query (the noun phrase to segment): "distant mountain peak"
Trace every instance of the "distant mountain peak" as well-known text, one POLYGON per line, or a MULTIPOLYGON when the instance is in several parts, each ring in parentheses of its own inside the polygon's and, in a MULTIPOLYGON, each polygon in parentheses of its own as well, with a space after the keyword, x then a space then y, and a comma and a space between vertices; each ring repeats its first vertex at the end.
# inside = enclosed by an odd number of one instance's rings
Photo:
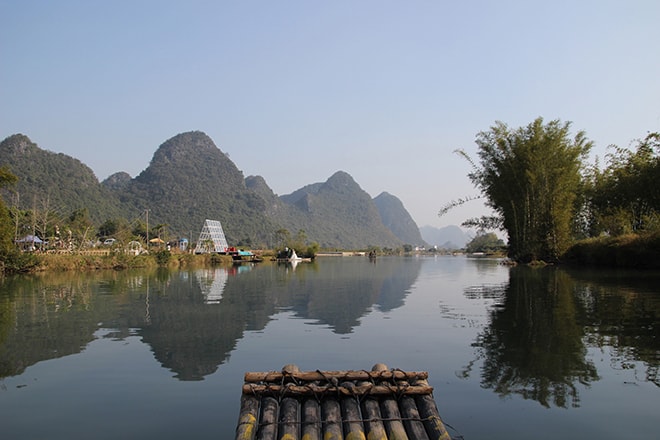
POLYGON ((353 178, 351 175, 343 171, 338 171, 331 176, 328 180, 319 187, 319 192, 325 192, 330 191, 338 194, 353 195, 357 195, 358 193, 362 193, 366 194, 353 178))
POLYGON ((332 176, 327 179, 326 183, 336 183, 334 182, 341 183, 356 183, 351 175, 344 171, 338 170, 340 171, 335 172, 332 176))
POLYGON ((402 243, 382 222, 372 199, 355 181, 349 174, 343 171, 337 171, 323 183, 310 184, 288 195, 281 196, 280 200, 290 207, 292 212, 287 218, 293 230, 302 229, 323 247, 356 249, 365 248, 371 245, 397 247, 402 243))
POLYGON ((210 137, 203 132, 199 131, 193 131, 178 134, 164 142, 157 150, 154 155, 152 161, 156 161, 168 163, 175 163, 182 160, 186 160, 186 156, 190 154, 211 153, 215 150, 220 151, 210 137))
POLYGON ((276 246, 275 232, 283 228, 293 235, 303 230, 309 241, 318 243, 321 247, 335 249, 367 249, 373 246, 395 249, 405 243, 418 244, 418 239, 403 239, 396 227, 402 223, 409 226, 414 223, 399 200, 385 192, 378 199, 389 199, 396 208, 386 226, 374 201, 346 171, 337 171, 324 182, 309 184, 289 195, 278 197, 260 175, 244 178, 243 173, 205 132, 191 131, 170 137, 156 149, 148 166, 134 178, 124 172, 113 173, 100 184, 91 169, 72 157, 42 150, 25 135, 16 134, 0 142, 0 166, 7 165, 20 178, 16 188, 21 194, 21 202, 42 198, 60 209, 64 217, 73 210, 83 208, 89 210, 91 218, 98 224, 109 219, 141 220, 148 213, 149 225, 162 225, 161 232, 169 239, 184 236, 194 239, 206 219, 219 220, 230 245, 276 246))
POLYGON ((102 183, 102 185, 112 190, 117 191, 125 189, 129 185, 132 178, 129 173, 123 172, 116 172, 105 179, 102 183))
POLYGON ((438 228, 427 225, 420 227, 420 233, 426 242, 432 245, 447 249, 459 249, 464 247, 471 238, 469 234, 464 231, 459 227, 455 225, 451 225, 440 228, 438 228))
POLYGON ((5 146, 8 152, 23 154, 30 150, 37 148, 36 144, 34 144, 28 136, 18 133, 20 134, 15 134, 8 137, 4 140, 2 142, 5 146))
POLYGON ((228 241, 235 243, 241 239, 250 236, 262 239, 267 236, 270 223, 266 218, 266 203, 263 196, 247 188, 242 172, 236 166, 214 143, 211 138, 201 131, 193 131, 176 135, 163 143, 154 154, 149 166, 133 180, 127 189, 127 197, 137 209, 149 208, 150 214, 155 222, 168 224, 172 231, 176 231, 180 234, 201 228, 207 218, 221 221, 228 241))
POLYGON ((403 243, 418 246, 425 246, 426 244, 421 235, 419 228, 406 209, 401 201, 396 197, 386 192, 383 192, 373 199, 382 221, 385 226, 389 228, 396 237, 400 239, 403 243))

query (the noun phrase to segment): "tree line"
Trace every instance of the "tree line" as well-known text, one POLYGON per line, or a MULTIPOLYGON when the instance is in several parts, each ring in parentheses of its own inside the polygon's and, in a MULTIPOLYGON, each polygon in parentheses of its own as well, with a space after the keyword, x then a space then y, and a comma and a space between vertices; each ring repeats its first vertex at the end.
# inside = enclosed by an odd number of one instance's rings
POLYGON ((476 135, 477 159, 473 159, 463 150, 456 151, 472 165, 468 177, 480 192, 480 196, 463 198, 448 203, 439 211, 439 215, 476 198, 484 198, 487 206, 494 210, 494 215, 465 220, 463 226, 487 230, 500 229, 507 233, 509 257, 520 262, 542 261, 559 262, 570 247, 579 240, 594 237, 609 237, 633 234, 644 236, 660 233, 660 133, 649 133, 642 139, 635 141, 632 149, 611 146, 606 157, 606 166, 601 169, 598 163, 591 165, 586 162, 593 144, 582 130, 571 136, 571 123, 555 120, 545 123, 541 117, 526 126, 513 129, 499 121, 487 130, 476 135))
MULTIPOLYGON (((508 235, 508 253, 512 259, 522 262, 541 260, 549 262, 560 261, 570 247, 580 240, 594 237, 641 236, 660 236, 660 144, 660 133, 651 133, 633 143, 632 149, 611 146, 604 167, 586 162, 593 144, 582 130, 571 136, 571 123, 555 120, 545 123, 540 117, 525 127, 511 128, 501 121, 476 136, 477 158, 473 159, 463 150, 456 151, 472 165, 468 177, 481 194, 452 201, 440 210, 439 215, 475 198, 483 198, 495 214, 466 220, 462 226, 486 230, 501 229, 508 235)), ((138 218, 130 222, 122 219, 109 219, 97 227, 86 209, 78 209, 63 217, 46 197, 29 210, 20 210, 16 202, 9 208, 0 197, 0 266, 0 270, 12 270, 29 266, 31 257, 19 252, 15 244, 16 239, 27 234, 48 238, 51 243, 67 249, 80 248, 108 235, 119 238, 167 236, 168 224, 160 224, 150 227, 138 218)), ((11 187, 18 179, 6 168, 0 168, 0 189, 11 187)))

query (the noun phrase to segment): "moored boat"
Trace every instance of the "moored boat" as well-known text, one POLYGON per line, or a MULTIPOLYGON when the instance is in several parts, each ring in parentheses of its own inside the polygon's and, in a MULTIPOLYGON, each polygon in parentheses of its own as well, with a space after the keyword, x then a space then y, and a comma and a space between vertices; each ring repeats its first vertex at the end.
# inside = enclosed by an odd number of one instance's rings
POLYGON ((250 251, 242 250, 233 250, 228 252, 232 257, 234 263, 255 262, 259 262, 264 261, 262 257, 250 251))
POLYGON ((312 258, 307 258, 301 257, 297 255, 294 249, 289 249, 288 247, 283 250, 277 253, 276 260, 277 262, 286 263, 293 262, 312 261, 312 258))

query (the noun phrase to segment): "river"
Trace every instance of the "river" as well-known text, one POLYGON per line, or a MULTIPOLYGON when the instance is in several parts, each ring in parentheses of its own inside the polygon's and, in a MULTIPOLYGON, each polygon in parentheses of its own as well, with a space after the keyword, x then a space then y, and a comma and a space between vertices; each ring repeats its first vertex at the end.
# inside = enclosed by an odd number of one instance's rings
POLYGON ((0 281, 0 436, 5 439, 233 439, 237 421, 244 372, 280 370, 285 364, 295 363, 303 370, 370 369, 377 361, 402 370, 428 371, 438 409, 453 436, 471 439, 586 439, 654 438, 657 434, 657 413, 660 406, 660 272, 513 267, 501 265, 498 260, 447 256, 423 257, 382 257, 371 263, 366 257, 321 257, 312 263, 300 263, 295 267, 272 263, 185 271, 135 270, 82 273, 55 273, 7 277, 0 281))

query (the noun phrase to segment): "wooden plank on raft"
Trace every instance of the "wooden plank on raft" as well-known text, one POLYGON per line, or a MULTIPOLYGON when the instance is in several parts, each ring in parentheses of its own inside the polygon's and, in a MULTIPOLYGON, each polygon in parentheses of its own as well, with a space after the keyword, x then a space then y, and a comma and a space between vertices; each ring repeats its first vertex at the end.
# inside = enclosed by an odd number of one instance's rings
POLYGON ((298 385, 289 384, 285 385, 265 384, 244 384, 242 390, 244 394, 260 394, 285 396, 311 396, 325 394, 338 394, 346 396, 377 395, 418 395, 431 394, 433 391, 433 387, 426 385, 422 386, 416 385, 391 385, 387 384, 375 385, 370 384, 357 386, 348 388, 348 387, 329 385, 318 385, 311 383, 310 384, 298 385))
POLYGON ((289 397, 284 397, 280 403, 280 411, 279 422, 278 439, 285 440, 295 440, 299 439, 299 427, 298 402, 297 400, 289 397))
POLYGON ((296 381, 334 381, 338 382, 343 381, 366 381, 389 380, 405 380, 428 379, 428 372, 424 371, 418 372, 408 372, 400 370, 369 371, 365 370, 330 371, 318 371, 297 372, 248 372, 244 374, 244 383, 260 383, 265 382, 280 383, 286 379, 292 379, 296 381))
POLYGON ((420 418, 418 410, 414 399, 409 396, 402 396, 399 400, 399 406, 403 421, 406 431, 410 437, 416 440, 429 440, 426 430, 420 418))
POLYGON ((343 440, 341 413, 341 408, 339 402, 334 398, 327 398, 322 401, 321 406, 323 417, 323 440, 343 440))
POLYGON ((396 399, 386 399, 381 402, 381 412, 385 422, 384 424, 389 438, 400 440, 408 440, 408 437, 406 433, 405 428, 401 420, 401 416, 396 399))
POLYGON ((432 395, 433 389, 427 382, 428 372, 408 372, 388 369, 385 364, 376 364, 371 371, 361 370, 317 371, 301 372, 296 365, 286 365, 281 372, 247 373, 242 387, 241 406, 235 440, 452 440, 443 423, 432 395))
POLYGON ((254 440, 258 428, 259 406, 259 400, 256 396, 248 395, 243 395, 241 399, 241 406, 239 416, 239 420, 236 433, 236 440, 254 440))
POLYGON ((277 428, 278 401, 271 397, 266 397, 262 399, 259 428, 257 435, 257 440, 276 440, 278 426, 277 428))
POLYGON ((366 434, 369 440, 387 440, 387 436, 383 422, 378 401, 374 398, 369 397, 362 401, 362 412, 364 420, 366 434))
POLYGON ((451 440, 451 437, 441 419, 435 402, 432 396, 428 395, 416 396, 417 405, 420 417, 423 421, 430 438, 437 440, 451 440))
POLYGON ((302 430, 302 439, 307 440, 321 440, 321 407, 319 402, 314 398, 309 398, 304 401, 302 405, 302 430))
MULTIPOLYGON (((364 440, 365 438, 364 428, 362 422, 362 418, 360 413, 359 402, 355 396, 341 398, 341 407, 344 424, 344 431, 346 434, 346 439, 355 440, 364 440)), ((343 386, 355 385, 351 383, 348 383, 343 386)))

